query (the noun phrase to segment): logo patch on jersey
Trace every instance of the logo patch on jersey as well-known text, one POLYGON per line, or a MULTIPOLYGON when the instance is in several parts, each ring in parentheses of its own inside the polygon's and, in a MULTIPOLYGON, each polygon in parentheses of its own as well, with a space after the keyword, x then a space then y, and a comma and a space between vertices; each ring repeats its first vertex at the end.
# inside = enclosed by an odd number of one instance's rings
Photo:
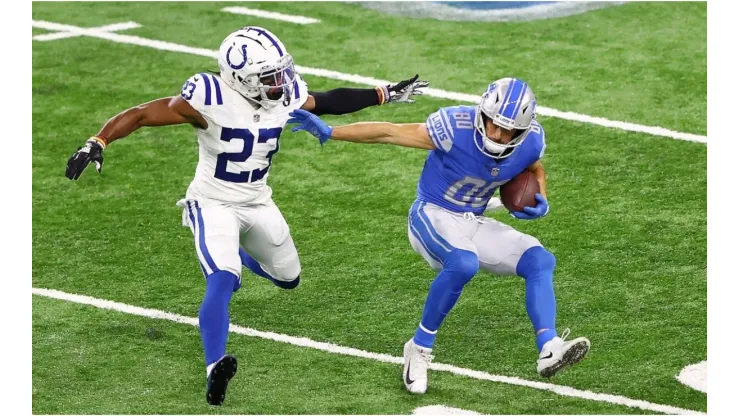
POLYGON ((576 2, 564 1, 479 1, 475 2, 467 1, 440 1, 420 2, 416 1, 402 2, 373 2, 360 2, 364 7, 391 14, 415 18, 431 18, 439 20, 466 21, 524 21, 563 17, 605 7, 620 5, 625 1, 580 1, 576 2))
POLYGON ((427 124, 431 127, 433 131, 433 135, 436 139, 438 143, 445 151, 449 151, 452 147, 452 138, 448 132, 448 128, 439 111, 431 116, 427 124))
POLYGON ((254 122, 259 122, 260 120, 260 115, 258 114, 254 114, 253 119, 254 122))
POLYGON ((500 170, 499 168, 495 167, 491 170, 491 175, 495 177, 496 176, 497 176, 500 170))

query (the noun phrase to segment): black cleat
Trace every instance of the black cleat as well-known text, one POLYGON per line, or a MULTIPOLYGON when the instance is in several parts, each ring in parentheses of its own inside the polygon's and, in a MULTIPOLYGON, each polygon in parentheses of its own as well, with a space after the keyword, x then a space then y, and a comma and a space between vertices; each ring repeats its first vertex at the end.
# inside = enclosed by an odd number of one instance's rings
POLYGON ((225 395, 228 383, 232 377, 237 373, 237 361, 235 357, 230 355, 226 355, 217 361, 207 379, 207 385, 206 400, 211 405, 221 405, 225 399, 225 395))

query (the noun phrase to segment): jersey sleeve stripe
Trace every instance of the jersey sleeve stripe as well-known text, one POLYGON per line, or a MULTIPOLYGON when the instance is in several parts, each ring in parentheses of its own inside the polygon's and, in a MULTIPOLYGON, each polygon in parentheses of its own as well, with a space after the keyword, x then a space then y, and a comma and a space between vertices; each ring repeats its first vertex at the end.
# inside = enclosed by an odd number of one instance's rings
POLYGON ((426 127, 429 135, 434 143, 435 147, 439 149, 442 149, 442 145, 437 136, 435 133, 435 129, 433 125, 432 124, 432 117, 427 118, 426 127))
POLYGON ((427 119, 426 125, 429 135, 432 139, 436 148, 443 151, 448 152, 452 149, 453 132, 454 132, 450 124, 449 118, 445 111, 443 109, 431 114, 427 119))
POLYGON ((206 73, 202 73, 200 74, 204 82, 205 86, 205 97, 204 104, 207 105, 211 105, 211 85, 208 77, 206 73))
POLYGON ((442 114, 442 119, 445 125, 446 133, 447 133, 450 140, 453 136, 453 130, 447 112, 443 111, 440 111, 441 116, 442 114))
POLYGON ((216 101, 217 105, 221 105, 223 104, 223 100, 219 82, 215 75, 211 75, 214 84, 216 96, 216 101))

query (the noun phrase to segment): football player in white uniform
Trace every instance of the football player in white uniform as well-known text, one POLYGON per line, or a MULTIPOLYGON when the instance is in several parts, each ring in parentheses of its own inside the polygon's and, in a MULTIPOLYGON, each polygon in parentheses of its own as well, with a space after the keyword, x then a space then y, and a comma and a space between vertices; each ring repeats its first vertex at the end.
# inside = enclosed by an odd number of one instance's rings
POLYGON ((199 158, 194 177, 183 199, 177 203, 183 208, 183 224, 190 227, 194 236, 196 253, 206 280, 206 291, 199 313, 200 331, 205 353, 207 381, 206 399, 209 404, 219 405, 223 402, 228 382, 236 374, 237 364, 235 357, 225 354, 229 323, 228 307, 232 294, 240 288, 242 264, 281 288, 290 289, 298 285, 301 269, 298 254, 285 219, 271 197, 272 191, 266 182, 273 155, 279 150, 279 138, 293 110, 302 108, 315 114, 345 114, 383 103, 413 102, 410 96, 421 94, 428 83, 413 78, 396 84, 369 89, 341 88, 325 92, 308 91, 306 82, 296 73, 291 55, 276 36, 262 27, 243 27, 230 34, 220 45, 218 56, 219 73, 199 73, 186 80, 179 95, 157 99, 125 110, 111 119, 68 159, 65 176, 76 181, 92 161, 101 172, 104 150, 113 141, 125 137, 141 127, 192 124, 196 130, 199 148, 199 158))

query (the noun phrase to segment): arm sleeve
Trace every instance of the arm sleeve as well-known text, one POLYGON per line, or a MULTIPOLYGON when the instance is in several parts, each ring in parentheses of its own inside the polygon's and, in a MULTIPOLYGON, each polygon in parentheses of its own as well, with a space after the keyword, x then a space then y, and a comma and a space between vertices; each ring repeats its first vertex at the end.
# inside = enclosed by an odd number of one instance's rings
POLYGON ((340 88, 324 92, 317 92, 309 91, 309 94, 314 97, 315 103, 315 107, 311 112, 317 115, 331 114, 336 115, 346 114, 356 112, 368 107, 374 106, 380 104, 379 97, 376 89, 340 88))

